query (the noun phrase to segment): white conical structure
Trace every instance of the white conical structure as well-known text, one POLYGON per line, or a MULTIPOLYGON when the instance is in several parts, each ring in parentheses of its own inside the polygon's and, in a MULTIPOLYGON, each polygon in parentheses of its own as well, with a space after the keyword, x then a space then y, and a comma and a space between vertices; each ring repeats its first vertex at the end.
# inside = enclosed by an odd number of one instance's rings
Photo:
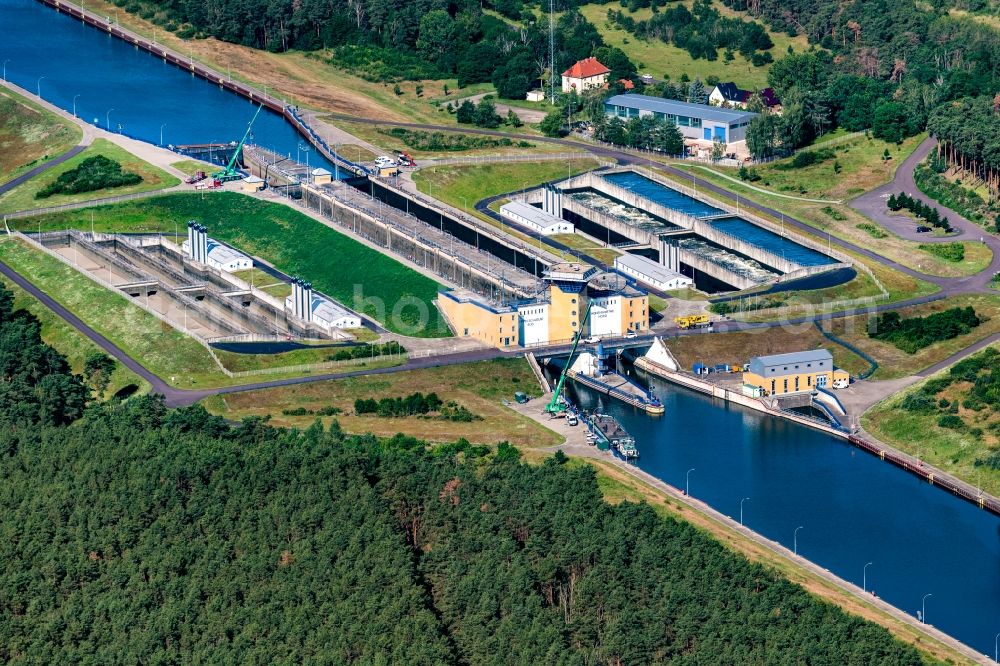
POLYGON ((656 336, 649 350, 644 355, 645 358, 658 365, 675 372, 679 371, 679 366, 676 360, 660 338, 656 336))

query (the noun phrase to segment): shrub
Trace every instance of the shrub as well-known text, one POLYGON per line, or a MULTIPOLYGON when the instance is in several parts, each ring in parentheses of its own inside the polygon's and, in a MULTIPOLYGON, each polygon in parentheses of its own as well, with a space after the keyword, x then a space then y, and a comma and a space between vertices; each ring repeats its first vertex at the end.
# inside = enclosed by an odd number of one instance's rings
POLYGON ((889 234, 874 224, 870 223, 859 223, 855 227, 866 232, 873 238, 878 239, 886 238, 889 234))
POLYGON ((937 243, 919 244, 919 249, 923 250, 948 262, 957 263, 964 261, 965 257, 965 248, 962 243, 954 242, 952 243, 937 243))
POLYGON ((142 177, 137 174, 123 171, 120 163, 103 155, 95 155, 84 160, 75 168, 62 173, 56 180, 38 192, 35 198, 46 198, 55 194, 73 194, 125 186, 135 185, 142 182, 142 177))
POLYGON ((957 430, 963 429, 965 425, 961 418, 952 414, 947 414, 940 417, 937 423, 939 427, 957 430))

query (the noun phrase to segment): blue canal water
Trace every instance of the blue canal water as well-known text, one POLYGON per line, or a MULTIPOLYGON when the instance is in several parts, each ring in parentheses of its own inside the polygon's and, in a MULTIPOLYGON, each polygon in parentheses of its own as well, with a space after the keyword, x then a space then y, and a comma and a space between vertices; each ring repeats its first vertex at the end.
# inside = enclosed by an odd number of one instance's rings
POLYGON ((833 259, 821 253, 801 245, 739 217, 734 216, 712 220, 708 222, 712 227, 753 245, 770 251, 803 266, 812 266, 833 263, 833 259))
POLYGON ((915 614, 927 592, 927 621, 991 657, 995 633, 1000 632, 1000 519, 842 441, 806 427, 770 417, 735 405, 729 405, 653 378, 654 392, 665 404, 666 415, 654 417, 575 385, 569 389, 571 398, 586 409, 600 408, 616 416, 635 438, 641 456, 638 467, 684 491, 687 470, 694 468, 690 475, 690 494, 738 521, 741 498, 750 497, 744 503, 744 523, 752 529, 793 549, 795 529, 798 525, 798 553, 845 579, 862 586, 865 563, 874 562, 867 570, 867 588, 907 613, 915 614))
POLYGON ((667 207, 695 217, 699 217, 720 214, 722 211, 675 190, 667 187, 634 172, 622 172, 605 175, 605 179, 638 195, 667 207))
MULTIPOLYGON (((72 113, 74 96, 78 117, 105 129, 110 120, 110 129, 158 145, 163 124, 163 145, 239 142, 256 109, 250 101, 222 89, 107 34, 32 0, 0 0, 0 62, 6 61, 6 79, 35 94, 40 88, 43 99, 72 113)), ((295 158, 299 144, 308 145, 295 129, 279 115, 263 109, 252 127, 253 142, 295 158)), ((332 168, 313 148, 307 153, 310 164, 332 168)))

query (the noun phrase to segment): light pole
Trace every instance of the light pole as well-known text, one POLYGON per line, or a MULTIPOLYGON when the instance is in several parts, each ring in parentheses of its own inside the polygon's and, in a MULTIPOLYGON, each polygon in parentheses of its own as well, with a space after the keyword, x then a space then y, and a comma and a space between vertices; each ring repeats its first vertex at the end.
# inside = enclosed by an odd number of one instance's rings
POLYGON ((686 483, 685 494, 686 496, 690 496, 689 489, 690 477, 690 473, 696 470, 694 469, 696 468, 692 468, 687 471, 686 476, 686 483))
POLYGON ((740 506, 740 524, 742 527, 743 523, 743 504, 745 501, 751 499, 748 497, 744 497, 746 498, 741 499, 740 506))
POLYGON ((106 116, 106 130, 110 132, 110 113, 115 110, 112 108, 107 111, 106 116))
POLYGON ((160 127, 160 140, 159 144, 162 148, 163 144, 163 130, 166 124, 167 123, 163 123, 160 127))
POLYGON ((803 529, 803 526, 799 526, 794 530, 793 539, 793 551, 797 556, 797 532, 801 529, 803 529))
POLYGON ((869 566, 874 562, 869 562, 864 565, 863 574, 863 591, 867 592, 866 585, 866 574, 868 566, 869 566))
POLYGON ((6 64, 12 60, 6 58, 3 62, 3 67, 2 65, 3 71, 3 79, 6 83, 6 64))
POLYGON ((932 595, 932 593, 928 593, 923 596, 922 601, 921 622, 926 624, 926 599, 932 595))
POLYGON ((44 76, 40 76, 36 84, 36 92, 38 97, 41 98, 40 87, 40 85, 41 81, 46 77, 44 76))
POLYGON ((1000 650, 998 650, 998 642, 1000 642, 1000 633, 998 633, 995 638, 995 658, 994 660, 996 663, 1000 663, 1000 659, 997 658, 1000 657, 1000 650))
POLYGON ((78 94, 73 96, 73 113, 74 117, 77 117, 76 105, 76 101, 80 94, 78 94))

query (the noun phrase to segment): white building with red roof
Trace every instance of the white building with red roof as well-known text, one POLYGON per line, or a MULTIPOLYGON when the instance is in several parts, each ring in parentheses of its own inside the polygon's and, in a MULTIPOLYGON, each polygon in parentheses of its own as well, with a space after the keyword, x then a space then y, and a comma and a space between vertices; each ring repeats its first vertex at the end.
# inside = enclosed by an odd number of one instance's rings
POLYGON ((575 63, 562 74, 562 93, 568 93, 575 90, 578 94, 593 88, 601 88, 606 86, 610 70, 594 57, 589 57, 575 63))

